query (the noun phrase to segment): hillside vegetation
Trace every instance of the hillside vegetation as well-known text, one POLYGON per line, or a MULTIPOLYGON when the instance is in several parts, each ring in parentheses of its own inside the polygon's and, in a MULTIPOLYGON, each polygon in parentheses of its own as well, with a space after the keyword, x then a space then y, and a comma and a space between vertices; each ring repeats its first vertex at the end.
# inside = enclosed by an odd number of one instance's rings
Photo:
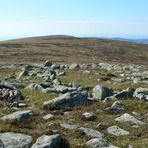
POLYGON ((90 38, 76 38, 69 36, 44 36, 46 37, 41 37, 29 38, 14 40, 0 42, 0 64, 8 64, 27 63, 25 64, 32 63, 41 63, 46 60, 49 60, 57 62, 70 62, 85 63, 94 62, 92 63, 99 62, 119 63, 134 64, 147 64, 148 58, 148 45, 136 43, 127 42, 123 41, 116 41, 104 39, 90 38))

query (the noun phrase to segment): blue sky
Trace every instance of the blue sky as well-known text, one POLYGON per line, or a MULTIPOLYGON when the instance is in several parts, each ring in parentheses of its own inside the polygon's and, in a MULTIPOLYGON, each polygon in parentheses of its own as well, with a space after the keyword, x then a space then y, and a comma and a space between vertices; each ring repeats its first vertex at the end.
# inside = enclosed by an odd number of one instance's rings
POLYGON ((148 0, 0 0, 0 38, 12 38, 34 36, 50 35, 57 34, 63 34, 79 36, 115 37, 138 38, 148 38, 148 0))

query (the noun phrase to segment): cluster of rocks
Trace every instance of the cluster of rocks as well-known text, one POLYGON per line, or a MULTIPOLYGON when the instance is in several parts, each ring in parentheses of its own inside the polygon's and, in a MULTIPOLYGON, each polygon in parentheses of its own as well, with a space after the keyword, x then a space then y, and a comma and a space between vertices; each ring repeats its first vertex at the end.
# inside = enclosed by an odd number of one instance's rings
MULTIPOLYGON (((15 101, 23 98, 21 93, 19 89, 27 89, 36 90, 40 91, 44 93, 54 93, 59 96, 51 100, 43 102, 44 106, 48 107, 53 106, 57 109, 63 107, 67 107, 84 106, 89 105, 95 102, 106 102, 112 100, 116 100, 111 106, 106 108, 105 110, 118 111, 126 111, 126 108, 123 107, 123 104, 117 99, 124 99, 133 98, 145 101, 148 101, 148 88, 138 88, 135 90, 128 88, 124 90, 120 91, 115 91, 108 87, 104 85, 96 85, 93 89, 91 93, 84 88, 79 85, 75 83, 63 84, 56 76, 63 76, 66 74, 64 70, 68 69, 85 68, 96 68, 105 69, 109 71, 114 70, 124 70, 135 73, 130 73, 120 76, 124 76, 128 79, 132 79, 135 83, 137 81, 134 79, 142 79, 146 80, 148 75, 147 71, 143 72, 139 72, 141 67, 137 65, 123 66, 116 64, 107 64, 103 63, 95 64, 56 64, 50 61, 46 61, 44 64, 28 65, 22 68, 22 72, 18 75, 12 74, 10 77, 16 78, 17 83, 9 83, 5 81, 1 80, 0 83, 0 99, 11 103, 11 107, 20 108, 22 106, 26 106, 26 104, 21 104, 15 101), (32 81, 34 76, 43 78, 42 82, 38 84, 32 82, 32 83, 25 87, 20 83, 24 81, 32 81)), ((49 135, 43 135, 37 139, 35 143, 32 146, 32 136, 19 133, 5 132, 0 134, 0 147, 5 148, 5 147, 16 148, 24 147, 29 148, 49 147, 54 148, 60 148, 62 140, 59 134, 49 135)), ((87 136, 93 138, 88 141, 84 144, 89 148, 101 148, 105 147, 112 148, 117 148, 104 137, 107 135, 96 130, 84 127, 79 127, 79 125, 70 125, 65 123, 62 123, 59 125, 63 128, 70 130, 77 129, 82 132, 87 136)), ((6 115, 0 118, 2 120, 15 120, 21 122, 30 117, 37 114, 30 110, 20 110, 22 111, 17 111, 11 114, 6 115)), ((145 124, 144 122, 127 113, 126 113, 116 118, 115 121, 124 122, 131 122, 134 124, 145 124)), ((121 136, 130 134, 129 132, 115 125, 106 128, 108 133, 117 136, 121 136)), ((87 112, 82 114, 81 116, 87 120, 92 120, 96 119, 96 114, 87 112)), ((51 120, 55 119, 55 116, 51 114, 48 114, 42 118, 45 120, 51 120)), ((15 65, 11 66, 6 66, 0 67, 0 69, 19 67, 19 65, 15 65)), ((84 74, 88 74, 92 73, 88 70, 84 70, 84 74)), ((119 79, 114 78, 114 81, 119 81, 119 79)), ((65 115, 69 113, 67 112, 65 115)))

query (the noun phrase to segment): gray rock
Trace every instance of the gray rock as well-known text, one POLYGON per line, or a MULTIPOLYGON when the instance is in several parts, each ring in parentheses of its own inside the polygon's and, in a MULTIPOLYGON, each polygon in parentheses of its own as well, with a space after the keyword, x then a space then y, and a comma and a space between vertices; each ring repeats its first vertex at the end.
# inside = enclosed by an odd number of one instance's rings
POLYGON ((87 99, 88 93, 86 92, 78 92, 74 91, 76 92, 72 92, 64 94, 52 100, 46 101, 45 100, 44 105, 52 105, 56 107, 57 108, 67 106, 69 107, 80 106, 88 105, 89 104, 89 100, 87 99))
POLYGON ((2 142, 4 146, 5 147, 1 146, 4 148, 30 148, 31 143, 32 139, 32 138, 31 136, 19 133, 6 132, 4 133, 0 133, 0 139, 2 142))
POLYGON ((6 115, 0 118, 0 119, 4 120, 8 120, 6 119, 11 120, 17 120, 18 122, 22 122, 24 120, 30 117, 30 116, 34 116, 35 114, 30 110, 24 110, 22 111, 18 111, 11 114, 6 115))
POLYGON ((53 63, 50 61, 45 61, 44 66, 50 67, 53 63))
POLYGON ((18 75, 18 79, 19 79, 24 76, 29 76, 29 74, 27 70, 26 69, 24 70, 18 75))
POLYGON ((107 128, 107 132, 116 136, 127 135, 130 133, 122 129, 117 126, 111 126, 107 128))
POLYGON ((56 89, 54 88, 48 88, 41 90, 45 93, 57 93, 56 89))
POLYGON ((82 127, 78 129, 80 130, 86 134, 88 136, 90 136, 96 138, 104 138, 105 136, 105 134, 100 132, 99 131, 88 128, 87 128, 82 127))
POLYGON ((131 89, 127 88, 127 89, 120 92, 114 95, 115 98, 121 98, 125 99, 129 98, 133 98, 133 91, 131 89))
POLYGON ((148 101, 146 98, 148 97, 146 97, 148 94, 148 88, 137 88, 134 93, 134 97, 139 98, 141 100, 143 100, 148 101))
POLYGON ((114 145, 105 139, 103 138, 95 138, 93 139, 92 139, 85 143, 85 145, 89 148, 120 148, 115 146, 114 145))
POLYGON ((119 101, 115 101, 112 105, 111 107, 107 107, 106 110, 111 110, 115 111, 120 110, 125 110, 122 106, 124 105, 119 101))
POLYGON ((91 119, 97 118, 96 117, 94 113, 85 112, 84 114, 83 112, 83 117, 88 120, 91 119))
POLYGON ((137 124, 143 124, 145 123, 137 119, 133 116, 129 114, 126 113, 115 119, 117 121, 125 122, 129 121, 134 123, 137 124))
POLYGON ((62 94, 74 91, 76 91, 76 89, 74 88, 69 87, 62 85, 57 85, 54 87, 58 94, 59 93, 64 93, 62 94))
POLYGON ((14 107, 19 108, 19 103, 17 102, 13 102, 10 106, 12 109, 14 107))
POLYGON ((81 67, 77 64, 73 64, 68 68, 71 69, 78 68, 81 67))
POLYGON ((43 135, 37 139, 35 144, 33 144, 31 148, 60 148, 61 138, 58 134, 54 135, 43 135))
POLYGON ((92 94, 94 99, 99 100, 103 100, 107 97, 112 95, 112 89, 109 88, 103 85, 96 85, 93 90, 93 94, 92 94))
POLYGON ((58 72, 58 76, 65 76, 66 73, 64 71, 59 73, 58 72))
POLYGON ((39 84, 31 83, 33 84, 29 84, 26 88, 25 86, 25 89, 38 90, 42 91, 44 88, 39 84))
POLYGON ((60 124, 60 126, 66 129, 77 129, 79 127, 77 125, 73 125, 65 124, 60 124))
POLYGON ((22 89, 26 87, 22 84, 18 83, 11 83, 11 86, 12 84, 15 88, 20 89, 22 89))
POLYGON ((42 118, 45 120, 51 120, 55 118, 55 116, 51 114, 48 114, 42 118))

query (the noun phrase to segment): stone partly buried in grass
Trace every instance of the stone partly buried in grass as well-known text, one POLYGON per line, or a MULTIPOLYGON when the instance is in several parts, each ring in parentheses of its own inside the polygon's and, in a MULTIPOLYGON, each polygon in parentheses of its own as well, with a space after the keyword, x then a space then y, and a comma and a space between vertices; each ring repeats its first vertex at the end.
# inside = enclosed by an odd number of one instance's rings
POLYGON ((18 111, 11 114, 6 115, 0 118, 2 120, 15 120, 19 122, 21 122, 26 119, 30 117, 30 116, 34 116, 36 114, 34 113, 30 110, 24 110, 22 111, 18 111))
POLYGON ((133 116, 127 113, 126 113, 124 114, 114 120, 117 120, 115 121, 126 122, 128 121, 136 124, 143 124, 145 123, 137 119, 133 116))
POLYGON ((88 93, 86 92, 79 92, 75 91, 73 92, 67 93, 60 96, 52 100, 46 101, 44 102, 44 106, 54 106, 56 108, 64 107, 68 107, 83 106, 88 105, 90 104, 90 100, 88 100, 88 93))

